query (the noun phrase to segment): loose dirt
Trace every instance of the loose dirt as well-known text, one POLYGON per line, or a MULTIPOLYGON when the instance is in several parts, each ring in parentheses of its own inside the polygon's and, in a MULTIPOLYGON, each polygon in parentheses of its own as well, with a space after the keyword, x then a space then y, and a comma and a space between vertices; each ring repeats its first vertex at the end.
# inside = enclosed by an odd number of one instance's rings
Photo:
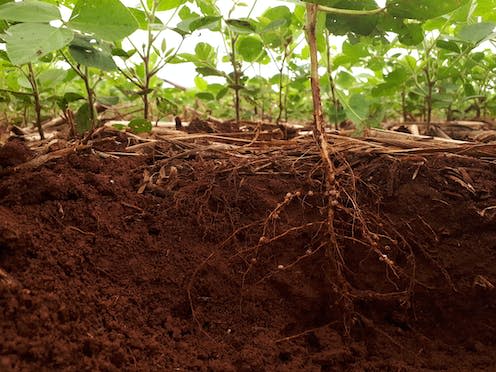
MULTIPOLYGON (((353 309, 344 310, 329 271, 325 223, 326 203, 319 172, 244 172, 195 153, 174 159, 162 170, 155 153, 139 157, 104 158, 92 148, 75 152, 34 169, 12 168, 33 156, 20 142, 0 150, 0 267, 8 277, 0 275, 0 370, 144 370, 255 371, 294 370, 317 371, 345 370, 392 371, 446 370, 457 371, 493 370, 496 366, 496 222, 496 165, 492 162, 440 153, 421 157, 370 155, 359 161, 347 156, 354 184, 341 181, 344 192, 349 191, 358 205, 350 205, 345 197, 337 213, 336 227, 346 266, 343 272, 351 285, 363 294, 353 300, 353 309), (354 229, 360 222, 347 217, 358 208, 385 257, 378 256, 354 229), (158 181, 146 184, 145 170, 158 181)), ((115 141, 98 149, 123 151, 123 145, 115 141)))

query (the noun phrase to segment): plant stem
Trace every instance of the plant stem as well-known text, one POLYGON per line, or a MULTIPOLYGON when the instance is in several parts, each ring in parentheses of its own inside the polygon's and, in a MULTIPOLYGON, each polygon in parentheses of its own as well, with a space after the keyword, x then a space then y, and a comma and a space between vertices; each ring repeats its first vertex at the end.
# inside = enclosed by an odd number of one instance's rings
POLYGON ((90 84, 90 79, 89 70, 87 66, 84 67, 84 70, 82 70, 80 65, 74 64, 62 51, 58 51, 64 59, 84 82, 85 87, 87 95, 87 101, 89 112, 89 116, 92 128, 94 130, 97 126, 97 119, 95 114, 94 103, 94 98, 93 91, 90 84))
POLYGON ((18 95, 29 96, 33 96, 33 93, 23 92, 15 91, 13 90, 0 88, 0 92, 10 93, 11 94, 18 95))
MULTIPOLYGON (((150 72, 150 66, 151 46, 150 44, 153 37, 150 27, 148 27, 148 37, 147 46, 148 47, 144 48, 142 57, 144 68, 143 84, 143 88, 141 92, 142 96, 143 106, 143 118, 148 121, 149 115, 149 99, 150 77, 151 79, 150 72)), ((150 20, 147 21, 150 22, 150 20)))
POLYGON ((148 28, 147 32, 148 36, 147 45, 145 49, 143 54, 144 72, 144 88, 142 93, 142 97, 144 109, 144 113, 143 116, 145 120, 149 120, 149 110, 150 112, 149 102, 150 82, 153 75, 150 68, 150 63, 152 51, 152 46, 154 41, 154 37, 151 26, 155 20, 156 5, 156 1, 153 1, 151 8, 147 14, 148 22, 148 28))
POLYGON ((144 60, 145 73, 144 78, 144 85, 142 94, 143 106, 143 118, 148 121, 149 115, 149 97, 150 79, 151 77, 149 73, 149 59, 147 56, 144 60))
POLYGON ((252 5, 248 14, 246 18, 250 18, 257 4, 258 0, 255 0, 252 5))
MULTIPOLYGON (((325 132, 320 90, 320 83, 318 69, 318 55, 316 37, 316 33, 317 11, 318 7, 314 4, 307 4, 307 37, 310 50, 311 66, 311 86, 313 102, 314 130, 314 133, 320 149, 323 149, 327 150, 327 142, 325 132)), ((329 158, 328 151, 326 151, 325 158, 326 163, 332 164, 329 158)))
MULTIPOLYGON (((287 124, 288 120, 288 107, 289 89, 289 84, 286 84, 285 89, 284 107, 285 117, 285 121, 287 124)), ((287 70, 288 75, 289 77, 289 67, 287 70)))
POLYGON ((32 63, 28 63, 29 75, 29 81, 33 91, 33 95, 35 103, 36 120, 36 124, 41 140, 45 139, 44 133, 41 122, 41 104, 39 91, 34 72, 33 68, 32 63))
POLYGON ((283 58, 282 64, 279 70, 279 84, 278 101, 279 111, 278 116, 276 120, 276 124, 280 124, 284 109, 283 97, 284 81, 284 65, 286 57, 286 53, 283 58))
POLYGON ((406 105, 406 93, 404 88, 403 87, 401 94, 401 103, 402 111, 403 121, 405 124, 408 120, 406 105))
POLYGON ((84 82, 85 87, 87 95, 87 101, 89 108, 89 116, 91 124, 92 129, 95 129, 97 127, 97 123, 94 106, 94 100, 93 91, 91 88, 90 82, 89 71, 88 67, 84 67, 84 71, 80 71, 82 72, 81 76, 84 82))
POLYGON ((384 12, 387 8, 379 8, 371 10, 357 10, 338 8, 329 7, 322 5, 318 5, 318 10, 321 11, 328 13, 343 15, 360 16, 372 15, 377 14, 384 12))
POLYGON ((334 80, 332 76, 332 69, 330 51, 330 33, 326 28, 326 39, 325 37, 326 42, 327 62, 327 71, 330 87, 331 99, 333 104, 334 110, 334 117, 330 117, 331 121, 334 121, 334 125, 336 130, 340 129, 339 128, 338 118, 339 102, 337 98, 336 91, 336 86, 334 80))
POLYGON ((432 119, 432 106, 433 90, 435 82, 431 80, 431 77, 430 72, 428 67, 427 66, 424 70, 425 78, 426 76, 427 90, 427 94, 425 98, 426 120, 426 127, 427 133, 429 133, 432 119))
POLYGON ((240 122, 240 74, 238 66, 236 50, 236 46, 237 36, 231 35, 231 63, 233 67, 234 89, 234 101, 236 117, 236 125, 239 126, 240 122))
POLYGON ((318 146, 321 158, 324 164, 324 171, 326 178, 326 185, 328 196, 327 226, 330 239, 326 254, 329 259, 331 280, 335 291, 341 296, 344 303, 345 310, 350 310, 352 303, 349 293, 349 285, 344 276, 343 272, 344 264, 341 251, 338 244, 337 237, 334 227, 335 206, 339 205, 334 163, 332 161, 329 154, 330 150, 325 130, 320 91, 320 86, 318 68, 318 56, 316 36, 317 13, 320 6, 308 2, 306 6, 307 12, 306 32, 310 51, 311 65, 311 81, 313 104, 313 111, 314 119, 313 134, 318 146))

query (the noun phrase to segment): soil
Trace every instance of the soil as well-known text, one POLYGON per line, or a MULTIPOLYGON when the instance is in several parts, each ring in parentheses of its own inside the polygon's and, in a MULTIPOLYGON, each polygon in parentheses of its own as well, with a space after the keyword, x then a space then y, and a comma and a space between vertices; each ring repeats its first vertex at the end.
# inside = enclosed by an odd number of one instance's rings
MULTIPOLYGON (((144 170, 159 171, 155 156, 103 158, 89 148, 52 161, 34 170, 13 167, 33 156, 20 142, 0 149, 0 164, 4 169, 0 181, 0 267, 10 276, 14 285, 0 284, 0 370, 67 371, 103 370, 294 371, 366 370, 371 371, 491 371, 496 365, 496 252, 496 165, 492 162, 439 153, 414 158, 372 154, 359 161, 350 156, 355 186, 343 183, 343 192, 354 192, 358 205, 338 209, 336 227, 345 265, 344 273, 351 286, 366 295, 353 297, 353 308, 344 306, 330 271, 325 231, 326 199, 317 174, 237 174, 197 155, 179 159, 167 170, 169 183, 162 188, 143 187, 144 170), (376 240, 368 246, 354 228, 360 223, 347 219, 346 211, 359 208, 376 240), (379 245, 385 257, 378 257, 374 249, 379 245)), ((117 141, 113 149, 123 150, 117 141)))

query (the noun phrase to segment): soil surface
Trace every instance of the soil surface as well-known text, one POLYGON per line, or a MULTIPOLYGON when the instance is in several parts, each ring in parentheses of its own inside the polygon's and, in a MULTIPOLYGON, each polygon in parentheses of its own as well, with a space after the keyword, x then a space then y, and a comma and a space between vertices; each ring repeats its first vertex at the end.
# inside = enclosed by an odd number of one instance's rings
POLYGON ((357 162, 349 157, 355 186, 349 189, 358 204, 338 207, 336 228, 343 254, 345 279, 364 295, 352 297, 353 309, 344 306, 329 271, 326 231, 326 199, 316 175, 290 174, 239 173, 196 155, 177 160, 159 176, 169 181, 161 187, 143 187, 144 171, 160 172, 153 156, 105 158, 90 149, 75 152, 33 170, 12 168, 33 156, 20 142, 0 149, 0 267, 9 277, 0 277, 0 370, 138 371, 179 370, 218 371, 334 371, 338 370, 375 371, 490 371, 496 369, 496 180, 495 163, 443 154, 398 158, 378 154, 357 162), (378 239, 369 247, 353 229, 359 222, 346 219, 345 212, 356 208, 378 239), (377 245, 385 255, 378 258, 377 245))

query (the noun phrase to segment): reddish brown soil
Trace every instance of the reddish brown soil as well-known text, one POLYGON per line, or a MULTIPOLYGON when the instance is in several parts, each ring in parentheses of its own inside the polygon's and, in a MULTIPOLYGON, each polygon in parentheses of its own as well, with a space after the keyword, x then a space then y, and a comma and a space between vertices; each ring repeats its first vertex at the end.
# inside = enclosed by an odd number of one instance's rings
MULTIPOLYGON (((144 170, 152 164, 151 158, 100 159, 88 150, 51 162, 34 171, 5 172, 0 180, 0 266, 23 286, 16 288, 0 285, 0 370, 203 370, 217 371, 332 370, 407 371, 454 370, 461 371, 494 370, 496 361, 496 295, 489 283, 496 283, 496 209, 483 209, 496 205, 496 164, 444 155, 399 160, 378 156, 356 162, 357 198, 366 216, 379 216, 378 225, 397 235, 397 241, 391 241, 391 257, 415 271, 415 280, 410 287, 411 299, 408 305, 391 299, 357 299, 353 313, 343 314, 329 282, 321 229, 325 203, 317 185, 305 177, 215 173, 217 164, 194 157, 175 163, 186 172, 179 182, 163 192, 138 194, 144 170), (253 250, 262 237, 270 234, 246 225, 262 220, 291 192, 301 191, 280 213, 278 231, 313 223, 308 228, 289 233, 272 244, 253 250), (239 228, 233 239, 227 239, 239 228)), ((349 239, 342 242, 347 265, 346 276, 354 287, 392 293, 406 282, 388 271, 368 247, 349 239)), ((5 147, 0 153, 3 167, 15 165, 11 160, 5 147)), ((27 155, 16 146, 11 147, 14 153, 27 155)), ((346 236, 346 225, 336 226, 346 236)))

